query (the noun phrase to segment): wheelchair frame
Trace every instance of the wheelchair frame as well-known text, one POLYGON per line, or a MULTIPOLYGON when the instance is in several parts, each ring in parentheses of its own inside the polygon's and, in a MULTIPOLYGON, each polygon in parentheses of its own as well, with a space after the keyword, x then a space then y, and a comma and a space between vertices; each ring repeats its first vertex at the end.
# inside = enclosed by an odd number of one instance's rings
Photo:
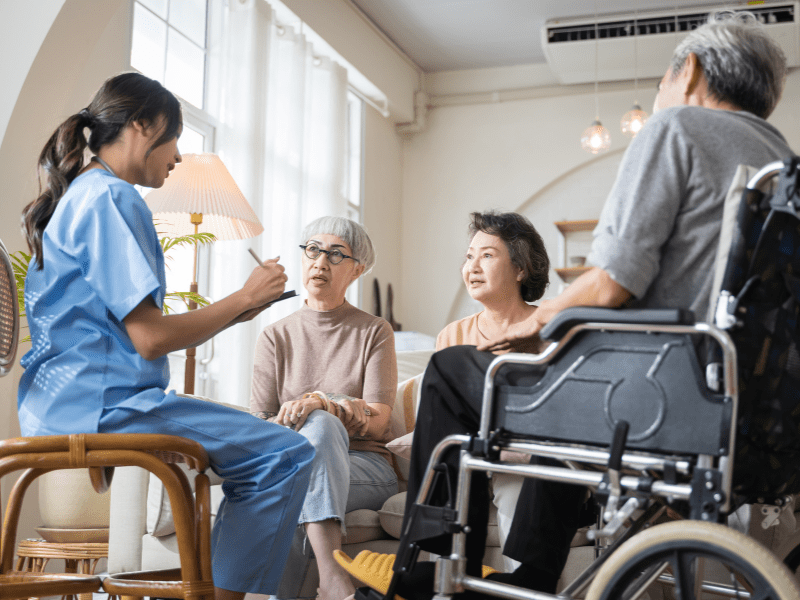
MULTIPOLYGON (((690 500, 701 497, 703 504, 714 503, 714 510, 699 510, 703 520, 715 520, 713 515, 730 511, 733 461, 729 459, 734 451, 738 387, 736 376, 736 349, 727 333, 715 326, 701 323, 691 326, 588 322, 574 326, 559 340, 551 344, 539 355, 513 353, 499 356, 492 361, 485 377, 480 429, 477 438, 487 451, 498 452, 501 448, 490 432, 491 418, 495 404, 495 379, 500 368, 506 365, 544 365, 552 361, 582 331, 616 331, 705 335, 712 337, 723 350, 724 396, 732 405, 731 432, 726 456, 700 456, 696 466, 706 469, 715 469, 721 472, 721 487, 706 490, 707 494, 693 494, 692 484, 651 481, 647 478, 620 474, 621 469, 659 471, 663 473, 668 464, 679 474, 690 476, 692 469, 691 461, 684 458, 649 456, 634 452, 624 452, 620 446, 606 450, 573 444, 561 445, 549 442, 533 442, 522 440, 506 440, 502 442, 502 449, 565 461, 570 467, 493 463, 462 448, 472 442, 469 436, 448 436, 437 445, 431 457, 416 503, 423 503, 429 492, 434 478, 434 468, 444 450, 455 445, 462 445, 455 506, 460 531, 453 534, 452 555, 437 559, 435 589, 438 595, 448 595, 467 590, 523 600, 552 600, 552 595, 493 582, 466 574, 467 505, 472 471, 509 474, 585 486, 595 489, 604 485, 608 487, 610 501, 606 508, 610 528, 618 529, 641 505, 634 495, 621 508, 617 508, 618 499, 626 492, 641 494, 642 487, 650 487, 650 494, 671 500, 690 500), (610 465, 608 473, 580 468, 575 462, 599 466, 610 465)), ((613 550, 640 530, 641 525, 622 536, 556 597, 571 598, 585 589, 613 550)), ((645 513, 647 521, 656 517, 656 511, 645 513)))
MULTIPOLYGON (((442 440, 434 449, 416 500, 417 505, 424 504, 434 483, 435 469, 444 451, 455 446, 461 446, 454 510, 455 520, 449 527, 453 537, 451 555, 437 558, 434 585, 435 599, 443 599, 460 592, 471 591, 517 600, 572 599, 586 590, 605 563, 614 555, 614 551, 667 510, 667 504, 649 501, 653 496, 671 502, 677 500, 689 503, 691 518, 709 522, 719 521, 732 510, 733 469, 739 399, 736 347, 726 330, 736 325, 736 318, 727 308, 733 304, 729 293, 723 291, 717 300, 714 323, 666 324, 647 322, 606 322, 591 318, 575 324, 561 323, 561 328, 570 327, 538 355, 512 353, 495 357, 485 375, 480 426, 477 436, 453 435, 442 440), (582 333, 593 331, 676 334, 711 338, 722 351, 722 378, 714 382, 722 386, 723 401, 730 404, 730 421, 726 448, 721 448, 718 454, 649 454, 647 450, 626 450, 627 423, 617 425, 610 449, 572 442, 534 441, 514 436, 501 438, 492 430, 498 372, 506 365, 546 366, 561 355, 573 340, 582 333), (604 540, 605 549, 590 566, 556 596, 467 575, 466 570, 466 539, 469 532, 467 503, 470 498, 471 472, 501 473, 584 486, 597 490, 607 500, 600 519, 608 523, 592 537, 604 540), (563 461, 564 467, 495 462, 501 449, 563 461), (611 540, 639 507, 645 512, 612 542, 611 540), (645 472, 659 472, 664 480, 652 480, 645 472), (622 474, 622 470, 637 471, 644 476, 622 474), (606 465, 605 472, 591 469, 606 465), (676 481, 675 475, 682 476, 683 482, 676 481)), ((395 576, 385 597, 391 597, 398 576, 415 561, 418 549, 413 542, 406 547, 401 546, 395 564, 395 576)), ((775 161, 762 169, 748 181, 747 190, 761 190, 785 165, 775 161)), ((702 592, 731 597, 751 597, 738 589, 706 581, 702 574, 695 595, 702 592)), ((779 563, 766 579, 782 595, 790 587, 779 563)), ((676 581, 655 565, 644 571, 647 586, 657 579, 668 583, 676 581)), ((750 562, 751 571, 763 566, 765 558, 750 562)), ((709 388, 715 389, 707 373, 709 388)), ((767 552, 767 563, 775 557, 767 552)), ((560 379, 550 383, 554 387, 560 383, 560 379)), ((791 590, 786 597, 793 597, 796 592, 791 590)))

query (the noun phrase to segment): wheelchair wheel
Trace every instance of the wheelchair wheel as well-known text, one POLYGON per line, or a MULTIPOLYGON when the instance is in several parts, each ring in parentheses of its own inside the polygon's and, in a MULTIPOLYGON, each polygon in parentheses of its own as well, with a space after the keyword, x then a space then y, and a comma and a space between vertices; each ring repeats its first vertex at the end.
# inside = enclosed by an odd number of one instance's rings
POLYGON ((800 591, 791 572, 764 547, 749 537, 719 524, 696 521, 676 521, 655 526, 633 537, 612 554, 597 574, 587 594, 587 600, 635 600, 641 598, 676 598, 682 600, 696 600, 716 598, 757 598, 761 600, 800 600, 800 591))

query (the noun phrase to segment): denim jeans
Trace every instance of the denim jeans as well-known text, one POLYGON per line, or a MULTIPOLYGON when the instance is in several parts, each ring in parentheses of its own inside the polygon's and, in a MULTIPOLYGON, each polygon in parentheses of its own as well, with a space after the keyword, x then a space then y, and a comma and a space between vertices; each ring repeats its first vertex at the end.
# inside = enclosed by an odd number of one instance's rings
POLYGON ((322 410, 317 410, 311 413, 299 433, 308 439, 316 451, 312 464, 310 481, 287 563, 276 598, 300 598, 301 587, 310 565, 313 554, 305 532, 304 523, 335 519, 340 522, 345 533, 344 517, 346 513, 359 509, 379 510, 385 501, 398 492, 398 484, 396 475, 388 460, 378 453, 349 450, 349 439, 346 429, 338 418, 322 410))

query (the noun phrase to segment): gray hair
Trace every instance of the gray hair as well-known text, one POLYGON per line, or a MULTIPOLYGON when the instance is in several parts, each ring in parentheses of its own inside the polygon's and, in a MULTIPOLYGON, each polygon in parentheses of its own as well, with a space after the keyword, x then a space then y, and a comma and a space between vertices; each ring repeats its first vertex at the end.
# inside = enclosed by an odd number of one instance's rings
POLYGON ((731 103, 739 108, 766 119, 773 111, 781 96, 787 70, 785 54, 770 36, 754 14, 746 11, 721 11, 710 15, 708 22, 690 33, 675 49, 671 64, 673 77, 682 69, 689 54, 695 53, 706 78, 711 95, 717 100, 731 103))
POLYGON ((304 244, 316 235, 333 235, 340 238, 349 245, 353 255, 365 268, 364 274, 368 273, 374 266, 376 259, 376 254, 372 243, 364 227, 358 223, 347 218, 327 216, 319 218, 308 224, 303 230, 301 243, 304 244))

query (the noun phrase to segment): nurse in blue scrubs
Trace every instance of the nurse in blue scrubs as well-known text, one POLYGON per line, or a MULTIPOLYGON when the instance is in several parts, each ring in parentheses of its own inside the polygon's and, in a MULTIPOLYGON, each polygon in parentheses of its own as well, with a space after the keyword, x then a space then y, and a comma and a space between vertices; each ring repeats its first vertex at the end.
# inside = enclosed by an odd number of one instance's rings
POLYGON ((86 109, 66 120, 51 137, 40 154, 39 165, 46 173, 46 188, 23 212, 23 225, 33 258, 25 285, 26 313, 34 346, 21 360, 25 371, 19 387, 18 404, 21 429, 25 436, 79 433, 164 433, 195 439, 207 449, 213 470, 224 479, 224 496, 212 535, 213 571, 217 599, 242 599, 245 592, 271 594, 277 589, 307 487, 313 450, 306 439, 293 431, 224 406, 165 393, 169 378, 166 353, 198 345, 234 324, 253 319, 284 291, 286 277, 276 258, 255 269, 241 289, 207 307, 187 313, 167 316, 162 312, 165 289, 164 259, 150 213, 134 184, 158 189, 181 158, 176 144, 183 125, 179 101, 159 83, 135 72, 109 78, 86 109), (95 155, 87 164, 83 157, 86 147, 95 155))

